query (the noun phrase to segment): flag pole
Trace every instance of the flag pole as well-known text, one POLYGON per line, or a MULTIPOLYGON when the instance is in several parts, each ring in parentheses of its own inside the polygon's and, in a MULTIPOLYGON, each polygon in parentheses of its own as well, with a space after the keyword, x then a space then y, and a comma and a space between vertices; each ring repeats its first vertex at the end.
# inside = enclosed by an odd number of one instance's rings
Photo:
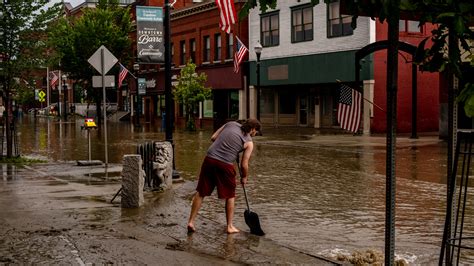
MULTIPOLYGON (((384 112, 386 112, 385 110, 378 105, 373 102, 362 96, 362 98, 366 101, 379 109, 384 112)), ((336 80, 337 83, 341 83, 343 82, 337 79, 336 80)))
POLYGON ((137 79, 137 77, 124 66, 119 62, 120 66, 126 69, 128 74, 129 74, 135 79, 137 79))

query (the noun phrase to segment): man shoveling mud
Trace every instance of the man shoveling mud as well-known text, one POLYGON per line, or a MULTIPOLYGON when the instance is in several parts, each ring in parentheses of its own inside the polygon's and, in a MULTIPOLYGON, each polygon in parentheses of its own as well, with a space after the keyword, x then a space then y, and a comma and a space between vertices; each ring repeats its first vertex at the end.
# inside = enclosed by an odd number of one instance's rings
POLYGON ((241 184, 246 184, 248 175, 249 162, 253 149, 253 145, 252 138, 261 130, 261 125, 259 121, 255 119, 248 119, 241 124, 234 121, 227 123, 217 130, 211 137, 212 143, 202 164, 198 183, 195 194, 193 198, 190 216, 188 222, 187 228, 190 233, 195 231, 195 227, 194 222, 205 196, 210 196, 216 186, 217 188, 218 198, 227 200, 225 206, 227 226, 226 230, 228 234, 236 233, 240 230, 233 226, 233 220, 235 196, 236 185, 234 163, 238 158, 240 152, 243 151, 243 154, 240 165, 242 174, 240 179, 241 184))

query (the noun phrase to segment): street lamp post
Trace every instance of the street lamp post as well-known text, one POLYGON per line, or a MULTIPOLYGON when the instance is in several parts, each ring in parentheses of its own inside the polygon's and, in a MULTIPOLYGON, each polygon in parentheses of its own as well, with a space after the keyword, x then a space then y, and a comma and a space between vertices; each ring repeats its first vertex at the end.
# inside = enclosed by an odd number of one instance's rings
POLYGON ((63 89, 63 101, 64 99, 63 115, 64 121, 67 121, 67 92, 66 94, 67 88, 67 82, 66 84, 67 79, 66 75, 62 75, 62 79, 63 83, 62 85, 63 89))
POLYGON ((174 109, 174 105, 172 97, 172 89, 171 56, 171 35, 170 14, 170 10, 172 6, 169 2, 169 0, 165 0, 164 3, 165 7, 164 14, 164 22, 165 34, 164 38, 165 58, 165 104, 166 115, 165 120, 165 135, 166 141, 170 142, 172 146, 173 152, 173 167, 172 178, 176 179, 180 177, 179 173, 176 169, 175 160, 175 156, 173 138, 173 129, 174 109))
POLYGON ((256 67, 257 85, 257 98, 256 96, 257 105, 256 116, 257 120, 260 120, 260 59, 261 53, 263 49, 262 44, 261 46, 260 42, 259 40, 254 48, 256 55, 257 59, 256 63, 256 67))
POLYGON ((140 110, 139 109, 139 97, 138 86, 139 88, 138 74, 140 67, 141 66, 137 63, 136 62, 133 66, 134 72, 135 70, 136 84, 136 94, 135 99, 136 97, 135 112, 135 125, 136 127, 140 127, 139 114, 140 110))

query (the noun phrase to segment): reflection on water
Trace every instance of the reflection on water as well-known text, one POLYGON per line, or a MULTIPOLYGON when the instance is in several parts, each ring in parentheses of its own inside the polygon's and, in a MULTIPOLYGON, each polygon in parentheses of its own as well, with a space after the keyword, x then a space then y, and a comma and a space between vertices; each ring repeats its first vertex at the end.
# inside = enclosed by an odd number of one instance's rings
MULTIPOLYGON (((325 142, 324 136, 281 131, 276 133, 270 129, 265 129, 265 136, 255 138, 256 148, 252 157, 248 193, 252 210, 258 213, 263 229, 267 233, 265 237, 310 253, 327 255, 336 250, 355 251, 371 248, 384 252, 385 200, 385 146, 373 144, 375 138, 359 138, 363 145, 347 145, 337 142, 325 142)), ((424 264, 437 263, 444 219, 446 195, 446 143, 436 142, 423 145, 413 145, 409 143, 397 149, 396 174, 397 178, 396 233, 396 254, 412 262, 424 264)), ((80 130, 81 121, 74 123, 62 123, 39 117, 35 124, 26 118, 19 126, 21 149, 22 154, 29 154, 54 160, 84 160, 88 158, 87 132, 80 130)), ((210 130, 190 133, 177 131, 174 135, 176 168, 186 180, 195 181, 203 158, 210 143, 210 130)), ((160 128, 146 123, 137 131, 128 123, 112 123, 108 124, 109 163, 120 163, 124 154, 135 153, 137 143, 152 140, 164 140, 164 132, 160 132, 160 128)), ((213 196, 206 199, 201 214, 225 224, 224 203, 213 196)), ((91 131, 92 160, 104 160, 104 144, 101 129, 91 131)), ((245 205, 242 189, 237 190, 235 223, 240 228, 247 229, 243 217, 245 205)), ((472 217, 474 213, 472 206, 467 206, 466 230, 473 231, 472 217)), ((223 253, 232 256, 234 239, 230 238, 222 247, 223 253)), ((329 136, 327 140, 337 140, 345 136, 329 136)))

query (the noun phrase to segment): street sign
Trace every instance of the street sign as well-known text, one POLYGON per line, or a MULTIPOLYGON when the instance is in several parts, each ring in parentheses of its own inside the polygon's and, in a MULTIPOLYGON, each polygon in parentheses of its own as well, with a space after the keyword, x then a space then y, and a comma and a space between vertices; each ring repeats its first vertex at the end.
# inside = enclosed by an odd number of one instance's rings
POLYGON ((39 93, 38 90, 35 90, 35 99, 37 95, 37 99, 35 100, 38 100, 40 102, 45 102, 45 97, 46 95, 44 91, 40 90, 39 89, 39 93))
POLYGON ((98 48, 94 54, 88 59, 88 62, 101 74, 106 74, 118 61, 118 60, 103 44, 102 46, 98 48), (102 63, 101 52, 103 49, 104 56, 103 61, 104 59, 103 65, 104 73, 102 73, 102 63))
MULTIPOLYGON (((111 75, 108 75, 104 76, 104 86, 107 87, 114 87, 115 85, 115 76, 111 75)), ((102 76, 93 76, 92 83, 92 84, 94 88, 98 88, 102 87, 102 76)))
POLYGON ((138 94, 141 95, 146 95, 146 79, 144 78, 138 78, 138 94))

